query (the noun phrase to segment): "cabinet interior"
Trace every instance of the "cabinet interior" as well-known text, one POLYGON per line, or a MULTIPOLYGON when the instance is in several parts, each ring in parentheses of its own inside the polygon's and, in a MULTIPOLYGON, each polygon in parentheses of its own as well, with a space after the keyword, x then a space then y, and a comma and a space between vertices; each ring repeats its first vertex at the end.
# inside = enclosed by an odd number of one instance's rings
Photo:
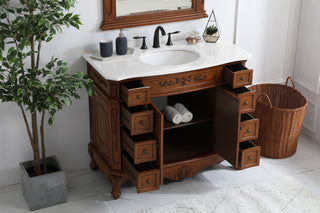
POLYGON ((164 117, 163 134, 163 161, 164 165, 183 161, 197 157, 214 153, 214 132, 213 134, 214 124, 213 120, 214 116, 214 95, 215 89, 211 88, 209 89, 176 95, 162 97, 160 98, 152 98, 152 101, 161 112, 165 105, 173 106, 176 103, 182 103, 193 115, 192 121, 178 124, 174 124, 164 117))

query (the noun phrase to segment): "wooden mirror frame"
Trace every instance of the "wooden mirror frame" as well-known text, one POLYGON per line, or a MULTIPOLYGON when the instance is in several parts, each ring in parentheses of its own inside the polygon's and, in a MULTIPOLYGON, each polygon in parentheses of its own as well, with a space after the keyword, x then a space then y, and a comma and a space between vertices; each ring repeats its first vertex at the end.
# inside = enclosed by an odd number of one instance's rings
POLYGON ((103 21, 100 27, 101 30, 108 30, 125 28, 132 27, 148 25, 164 23, 188 20, 195 19, 205 18, 209 16, 205 13, 204 6, 204 0, 192 0, 192 8, 165 12, 153 13, 146 14, 140 15, 116 16, 116 0, 103 0, 103 21))

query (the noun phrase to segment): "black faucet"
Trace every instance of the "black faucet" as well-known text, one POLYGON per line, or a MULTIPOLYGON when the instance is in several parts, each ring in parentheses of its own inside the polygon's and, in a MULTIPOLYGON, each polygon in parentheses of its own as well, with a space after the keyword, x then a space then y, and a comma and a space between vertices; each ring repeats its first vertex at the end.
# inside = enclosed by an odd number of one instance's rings
POLYGON ((162 26, 158 26, 155 30, 154 35, 153 48, 158 48, 160 47, 159 36, 159 30, 161 30, 162 35, 165 36, 166 34, 166 33, 162 26))

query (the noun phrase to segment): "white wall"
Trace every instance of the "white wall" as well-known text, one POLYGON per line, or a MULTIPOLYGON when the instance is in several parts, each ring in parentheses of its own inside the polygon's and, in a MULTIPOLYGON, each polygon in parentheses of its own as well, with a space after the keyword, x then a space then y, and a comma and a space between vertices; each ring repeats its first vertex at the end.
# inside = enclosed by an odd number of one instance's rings
POLYGON ((248 61, 247 66, 254 69, 254 74, 253 79, 254 83, 270 82, 283 82, 287 75, 292 75, 295 54, 296 40, 298 29, 298 25, 300 6, 300 0, 284 0, 280 1, 276 0, 239 0, 238 21, 236 41, 236 44, 241 47, 252 53, 252 58, 248 61))
POLYGON ((303 129, 307 135, 319 143, 320 143, 320 96, 319 92, 320 74, 320 63, 319 59, 320 53, 320 26, 318 22, 320 18, 320 0, 304 0, 302 2, 298 37, 297 44, 297 51, 294 69, 294 78, 298 88, 308 99, 309 103, 306 112, 305 121, 304 119, 303 129))
MULTIPOLYGON (((210 16, 211 9, 215 9, 216 16, 221 29, 223 38, 232 42, 236 33, 239 46, 253 53, 248 65, 255 70, 254 78, 256 82, 265 81, 275 81, 282 80, 285 71, 283 67, 288 57, 286 53, 288 38, 288 25, 292 20, 292 8, 289 0, 278 1, 274 0, 264 0, 257 3, 253 0, 240 0, 239 9, 239 20, 238 31, 235 33, 236 0, 223 1, 219 0, 206 0, 205 7, 210 16), (277 42, 275 46, 271 41, 277 42)), ((46 142, 48 155, 57 155, 67 171, 75 170, 88 167, 90 160, 87 150, 87 145, 89 141, 89 127, 88 104, 86 95, 82 92, 83 98, 80 102, 75 102, 71 108, 67 107, 57 114, 55 127, 46 127, 46 142)), ((74 29, 65 29, 64 33, 59 35, 49 44, 44 45, 45 50, 43 60, 48 59, 53 55, 67 61, 72 72, 78 71, 86 72, 86 64, 80 55, 96 50, 100 39, 115 39, 118 35, 118 30, 107 31, 103 32, 98 29, 102 19, 102 0, 89 1, 85 0, 79 0, 74 12, 80 14, 83 25, 79 31, 74 29)), ((29 144, 21 114, 15 104, 9 103, 0 104, 0 186, 19 182, 19 176, 18 163, 23 161, 32 159, 32 151, 29 144)), ((207 19, 161 24, 167 32, 179 30, 185 32, 197 29, 202 35, 207 19)), ((153 32, 156 26, 129 28, 125 34, 129 39, 137 35, 146 35, 148 46, 151 47, 151 41, 153 37, 153 32)), ((130 45, 136 45, 135 41, 129 41, 130 45)), ((173 37, 184 38, 182 34, 173 37)))

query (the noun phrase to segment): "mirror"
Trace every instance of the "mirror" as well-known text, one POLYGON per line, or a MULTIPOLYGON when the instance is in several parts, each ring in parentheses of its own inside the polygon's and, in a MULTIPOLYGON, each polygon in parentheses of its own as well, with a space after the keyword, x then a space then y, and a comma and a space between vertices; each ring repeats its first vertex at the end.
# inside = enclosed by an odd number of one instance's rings
POLYGON ((101 30, 108 30, 147 25, 164 23, 171 22, 182 21, 194 19, 204 18, 208 17, 204 9, 204 0, 103 0, 103 21, 100 27, 101 30))
POLYGON ((190 9, 192 6, 192 0, 116 0, 116 16, 139 15, 151 13, 156 13, 160 12, 177 10, 184 9, 190 9))

